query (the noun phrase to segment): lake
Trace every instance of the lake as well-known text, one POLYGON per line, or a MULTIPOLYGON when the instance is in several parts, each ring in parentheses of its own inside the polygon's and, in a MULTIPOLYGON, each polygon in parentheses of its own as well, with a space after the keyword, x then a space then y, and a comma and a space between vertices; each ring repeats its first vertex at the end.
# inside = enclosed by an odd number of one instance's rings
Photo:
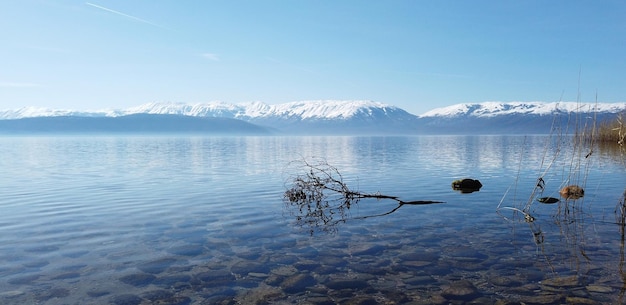
POLYGON ((620 149, 575 145, 571 138, 549 136, 296 137, 247 137, 35 136, 0 138, 0 303, 5 304, 494 304, 608 304, 625 302, 626 283, 623 203, 626 184, 626 161, 620 149), (321 200, 290 201, 285 192, 294 186, 293 181, 310 173, 338 178, 353 194, 384 195, 395 198, 348 198, 329 189, 318 190, 321 200), (451 189, 452 181, 464 178, 479 179, 483 186, 479 191, 465 192, 451 189), (586 193, 578 199, 559 197, 559 190, 566 185, 580 185, 586 193), (536 201, 543 196, 561 200, 550 205, 536 201))

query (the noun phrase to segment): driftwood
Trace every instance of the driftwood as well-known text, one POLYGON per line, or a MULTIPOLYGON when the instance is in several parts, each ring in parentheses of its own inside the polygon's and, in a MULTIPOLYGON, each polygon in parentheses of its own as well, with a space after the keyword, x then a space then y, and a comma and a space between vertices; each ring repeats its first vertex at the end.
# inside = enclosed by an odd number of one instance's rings
POLYGON ((399 197, 375 193, 369 193, 352 190, 346 184, 337 168, 329 164, 323 159, 303 159, 291 162, 288 166, 289 175, 286 181, 286 190, 284 194, 285 203, 291 215, 295 217, 298 225, 308 228, 311 235, 316 231, 335 233, 337 224, 346 222, 350 208, 362 199, 370 198, 382 200, 392 200, 398 204, 394 209, 382 214, 357 217, 351 219, 362 219, 389 215, 405 205, 420 205, 438 203, 442 201, 421 200, 413 201, 403 201, 399 197))

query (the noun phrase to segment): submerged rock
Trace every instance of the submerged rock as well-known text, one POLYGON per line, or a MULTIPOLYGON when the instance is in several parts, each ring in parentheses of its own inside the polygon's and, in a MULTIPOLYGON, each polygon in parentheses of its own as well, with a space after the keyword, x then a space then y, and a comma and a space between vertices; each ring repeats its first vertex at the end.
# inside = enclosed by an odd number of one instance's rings
POLYGON ((152 274, 158 274, 163 272, 173 264, 176 260, 172 258, 162 258, 157 260, 143 263, 137 266, 141 271, 152 274))
POLYGON ((230 271, 235 274, 242 275, 246 275, 249 273, 270 273, 270 268, 263 263, 248 261, 238 261, 231 266, 230 271))
POLYGON ((235 275, 227 270, 219 269, 221 270, 215 270, 204 272, 199 273, 194 276, 195 279, 199 280, 204 283, 214 287, 219 286, 228 286, 232 284, 236 279, 235 275))
POLYGON ((446 288, 441 294, 444 298, 448 299, 465 300, 471 300, 481 295, 477 288, 468 280, 462 280, 451 283, 450 287, 446 288))
POLYGON ((138 305, 144 300, 138 296, 130 294, 123 294, 111 298, 110 300, 112 304, 117 305, 138 305))
POLYGON ((155 276, 151 274, 139 273, 137 274, 133 274, 121 277, 119 280, 124 283, 137 287, 147 286, 148 285, 153 282, 156 278, 155 276))
POLYGON ((545 279, 541 281, 541 284, 553 286, 558 286, 560 287, 567 286, 571 287, 579 285, 580 279, 577 275, 569 275, 571 276, 554 277, 545 279))
POLYGON ((339 290, 344 289, 363 289, 369 286, 367 282, 363 280, 355 279, 341 279, 339 280, 332 280, 326 283, 325 282, 325 286, 331 289, 339 290))
POLYGON ((199 255, 203 253, 205 249, 202 245, 192 244, 186 244, 188 245, 183 245, 171 248, 167 250, 167 252, 178 255, 183 256, 195 256, 199 255))
POLYGON ((316 283, 315 279, 311 275, 307 274, 296 274, 285 279, 280 285, 283 290, 288 293, 293 293, 305 291, 306 288, 315 285, 316 283))
POLYGON ((482 186, 483 186, 481 182, 479 180, 466 178, 464 179, 454 180, 452 183, 452 189, 455 190, 459 191, 462 193, 471 193, 477 191, 479 191, 482 186))

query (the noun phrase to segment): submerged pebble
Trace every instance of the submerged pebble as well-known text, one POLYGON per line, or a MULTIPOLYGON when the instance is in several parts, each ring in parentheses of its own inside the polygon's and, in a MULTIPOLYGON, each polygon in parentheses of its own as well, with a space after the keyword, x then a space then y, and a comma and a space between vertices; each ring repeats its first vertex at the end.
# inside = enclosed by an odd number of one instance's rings
POLYGON ((153 282, 156 278, 154 275, 150 274, 140 273, 136 273, 138 274, 133 274, 121 277, 119 280, 122 282, 130 285, 139 287, 148 285, 153 282))
POLYGON ((288 293, 292 293, 303 292, 308 287, 315 285, 316 283, 315 279, 309 274, 296 274, 286 278, 280 285, 283 290, 288 293))
POLYGON ((139 305, 143 300, 142 298, 136 295, 130 294, 121 294, 123 295, 118 295, 111 298, 110 300, 112 304, 117 305, 139 305))
POLYGON ((136 267, 140 270, 147 273, 154 274, 158 274, 163 272, 169 268, 172 264, 176 262, 176 259, 170 258, 162 258, 160 259, 140 264, 136 267))
POLYGON ((166 250, 170 253, 182 256, 196 256, 202 254, 205 250, 204 246, 203 245, 195 244, 186 244, 188 245, 184 245, 173 247, 166 250))
POLYGON ((456 281, 451 283, 449 287, 443 290, 441 294, 444 298, 449 299, 463 300, 467 301, 476 298, 481 295, 477 288, 475 287, 473 283, 467 280, 456 281))

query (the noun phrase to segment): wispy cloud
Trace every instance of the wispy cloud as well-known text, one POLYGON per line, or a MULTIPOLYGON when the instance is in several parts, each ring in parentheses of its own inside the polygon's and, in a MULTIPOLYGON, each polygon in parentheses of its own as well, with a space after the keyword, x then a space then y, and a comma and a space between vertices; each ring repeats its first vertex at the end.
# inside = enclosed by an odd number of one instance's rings
POLYGON ((35 83, 21 82, 6 82, 0 81, 0 87, 9 88, 26 88, 39 87, 40 85, 35 83))
POLYGON ((108 8, 88 2, 85 2, 85 4, 102 10, 122 16, 136 21, 151 25, 157 27, 166 29, 165 28, 159 25, 144 19, 138 17, 123 13, 119 11, 108 8))
POLYGON ((204 53, 200 55, 203 56, 201 57, 214 61, 219 61, 220 59, 218 55, 219 54, 211 53, 204 53))

